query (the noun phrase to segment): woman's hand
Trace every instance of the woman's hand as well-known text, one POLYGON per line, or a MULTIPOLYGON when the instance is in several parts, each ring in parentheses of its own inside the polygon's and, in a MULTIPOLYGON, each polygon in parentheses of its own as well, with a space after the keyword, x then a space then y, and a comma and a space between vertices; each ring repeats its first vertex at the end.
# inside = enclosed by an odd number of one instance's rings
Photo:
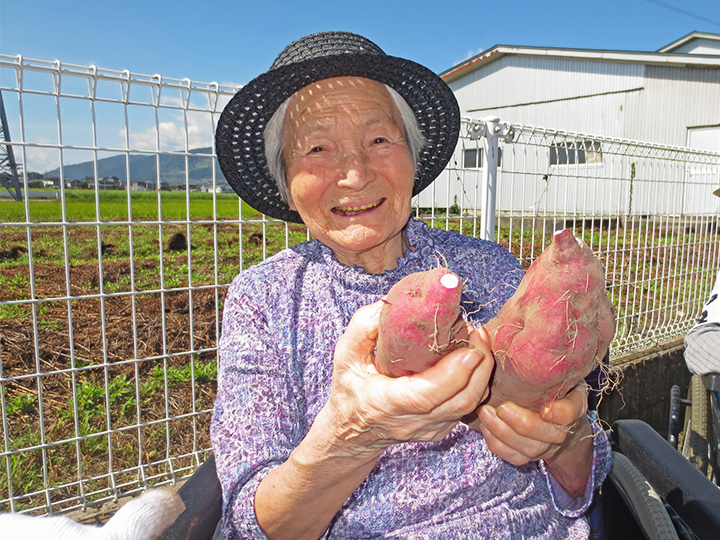
POLYGON ((591 425, 586 415, 588 387, 582 380, 565 398, 546 404, 539 413, 508 402, 499 405, 496 409, 488 405, 481 407, 479 413, 481 424, 480 428, 491 451, 506 461, 519 466, 531 461, 544 459, 550 472, 569 494, 574 497, 582 496, 592 467, 593 446, 591 425))
POLYGON ((390 378, 379 373, 373 364, 379 314, 383 303, 379 302, 360 309, 353 317, 345 332, 338 342, 335 351, 332 390, 327 406, 337 438, 352 452, 378 452, 393 444, 412 441, 438 441, 444 438, 464 415, 472 412, 488 394, 488 384, 494 364, 487 334, 484 330, 476 330, 468 325, 470 346, 452 351, 436 365, 421 373, 406 377, 390 378))
POLYGON ((443 439, 464 415, 474 410, 488 392, 488 383, 494 364, 486 333, 470 332, 470 346, 449 353, 436 365, 420 374, 393 379, 378 373, 373 364, 379 314, 383 303, 379 302, 359 309, 336 345, 331 393, 327 404, 322 408, 304 439, 293 451, 288 460, 274 469, 261 481, 255 496, 255 509, 258 523, 269 538, 318 538, 350 495, 368 475, 385 449, 392 444, 410 441, 437 441, 443 439))

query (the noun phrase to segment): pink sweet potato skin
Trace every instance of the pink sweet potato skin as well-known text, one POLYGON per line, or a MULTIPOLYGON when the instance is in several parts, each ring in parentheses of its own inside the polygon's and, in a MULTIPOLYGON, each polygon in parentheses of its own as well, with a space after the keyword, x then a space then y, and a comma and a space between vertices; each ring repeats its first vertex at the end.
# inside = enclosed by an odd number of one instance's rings
POLYGON ((614 318, 611 303, 605 292, 604 268, 587 245, 577 240, 569 230, 555 232, 554 241, 531 265, 514 295, 501 309, 497 316, 484 326, 491 337, 491 346, 496 362, 496 370, 492 380, 490 404, 496 406, 506 400, 537 411, 547 402, 561 398, 600 363, 614 334, 614 318))
POLYGON ((407 276, 393 286, 385 298, 379 322, 375 364, 379 372, 388 376, 395 377, 421 372, 437 363, 442 357, 458 347, 467 344, 468 334, 466 324, 460 313, 460 301, 463 282, 448 269, 440 267, 429 271, 415 273, 407 276), (448 288, 442 284, 442 277, 448 274, 457 278, 457 287, 448 288))

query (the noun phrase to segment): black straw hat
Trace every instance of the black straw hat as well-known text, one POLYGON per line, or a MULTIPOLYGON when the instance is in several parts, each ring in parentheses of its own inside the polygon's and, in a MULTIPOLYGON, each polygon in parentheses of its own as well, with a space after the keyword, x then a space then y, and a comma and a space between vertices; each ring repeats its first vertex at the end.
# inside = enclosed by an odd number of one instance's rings
POLYGON ((413 195, 417 194, 430 184, 445 167, 456 147, 460 124, 460 111, 453 93, 440 77, 425 67, 412 61, 386 55, 376 44, 361 36, 346 32, 323 32, 304 37, 288 45, 275 60, 270 69, 241 88, 224 109, 216 131, 216 149, 220 166, 229 184, 245 202, 266 215, 286 221, 302 223, 300 216, 283 201, 266 163, 263 134, 266 124, 281 104, 297 91, 314 82, 324 79, 347 76, 360 76, 386 84, 398 92, 413 110, 419 127, 426 141, 418 161, 413 195))

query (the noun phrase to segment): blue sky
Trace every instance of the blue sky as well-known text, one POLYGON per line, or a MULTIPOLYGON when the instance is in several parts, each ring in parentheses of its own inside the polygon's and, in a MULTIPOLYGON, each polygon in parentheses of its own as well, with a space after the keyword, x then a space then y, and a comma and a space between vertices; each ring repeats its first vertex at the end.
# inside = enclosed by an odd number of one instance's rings
MULTIPOLYGON (((192 2, 185 0, 128 0, 113 2, 105 0, 0 0, 0 54, 115 70, 209 83, 243 84, 268 69, 277 54, 292 40, 322 30, 345 30, 359 33, 375 41, 386 53, 418 61, 438 73, 497 44, 592 49, 654 51, 695 30, 720 34, 720 0, 603 0, 592 2, 560 0, 457 1, 399 0, 311 0, 307 2, 280 0, 208 0, 192 2)), ((55 101, 26 97, 24 126, 26 142, 58 144, 55 101)), ((92 146, 88 104, 67 99, 63 106, 63 145, 92 146)), ((97 105, 99 147, 125 148, 121 108, 106 111, 97 105)), ((176 150, 184 147, 183 117, 161 111, 161 149, 176 150)), ((147 115, 130 120, 131 148, 155 147, 155 119, 147 115)), ((47 172, 59 165, 59 152, 51 148, 29 148, 24 157, 28 170, 47 172)), ((208 118, 190 117, 192 131, 202 134, 190 141, 190 148, 210 146, 212 130, 201 126, 208 118)), ((17 100, 5 95, 11 134, 18 132, 17 100)), ((89 151, 65 151, 61 157, 66 164, 93 159, 89 151)), ((1 78, 9 73, 0 71, 0 86, 14 86, 1 78)))
POLYGON ((389 54, 413 59, 440 73, 472 55, 498 44, 580 48, 653 51, 694 30, 720 33, 720 0, 605 0, 595 1, 539 0, 477 1, 438 0, 311 0, 306 2, 281 0, 206 0, 200 1, 128 0, 116 1, 99 0, 0 0, 0 53, 98 67, 195 80, 244 83, 267 69, 282 48, 294 39, 313 32, 336 29, 353 31, 369 37, 389 54))

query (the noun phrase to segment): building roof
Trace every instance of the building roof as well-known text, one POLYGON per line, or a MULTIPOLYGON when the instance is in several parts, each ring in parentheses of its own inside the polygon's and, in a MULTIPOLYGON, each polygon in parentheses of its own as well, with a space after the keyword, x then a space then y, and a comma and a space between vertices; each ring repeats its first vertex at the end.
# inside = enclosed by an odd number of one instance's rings
POLYGON ((566 59, 593 60, 660 65, 720 67, 720 55, 714 54, 696 54, 676 53, 670 52, 695 39, 707 39, 720 41, 720 34, 693 32, 655 52, 606 50, 588 49, 553 48, 526 46, 497 45, 441 73, 440 76, 448 83, 458 79, 507 55, 562 58, 566 59))
POLYGON ((720 34, 702 32, 694 31, 679 39, 663 47, 656 52, 661 53, 669 53, 674 51, 692 41, 701 39, 720 42, 720 34))

